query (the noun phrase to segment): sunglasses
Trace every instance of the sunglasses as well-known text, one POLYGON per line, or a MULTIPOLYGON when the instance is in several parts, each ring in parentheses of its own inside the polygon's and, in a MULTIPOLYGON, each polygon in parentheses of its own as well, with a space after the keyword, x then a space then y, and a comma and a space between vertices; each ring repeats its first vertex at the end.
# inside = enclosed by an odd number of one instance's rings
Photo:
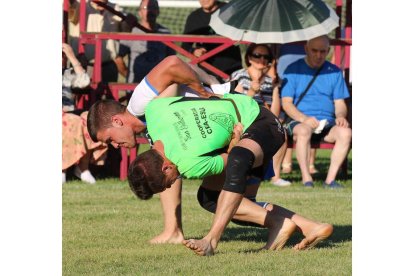
POLYGON ((271 55, 267 54, 252 53, 251 55, 254 59, 255 58, 259 59, 263 57, 264 59, 269 60, 271 59, 271 55))

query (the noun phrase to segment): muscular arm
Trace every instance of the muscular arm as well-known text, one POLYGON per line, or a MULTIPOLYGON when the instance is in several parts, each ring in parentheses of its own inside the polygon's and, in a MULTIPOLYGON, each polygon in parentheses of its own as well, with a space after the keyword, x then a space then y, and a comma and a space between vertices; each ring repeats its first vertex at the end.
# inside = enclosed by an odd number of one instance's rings
POLYGON ((174 83, 184 84, 191 88, 195 91, 202 97, 209 98, 212 94, 204 90, 202 85, 195 72, 184 62, 176 56, 168 56, 149 72, 147 79, 152 86, 158 91, 163 91, 169 86, 174 83))
POLYGON ((336 124, 339 126, 346 127, 350 126, 346 118, 347 116, 347 107, 344 99, 339 99, 334 101, 335 109, 336 124))
POLYGON ((224 153, 220 155, 223 159, 224 163, 224 168, 226 168, 227 164, 228 157, 228 153, 224 153))
MULTIPOLYGON (((240 122, 234 125, 234 126, 231 140, 228 146, 227 153, 229 153, 234 146, 239 142, 241 137, 243 133, 243 126, 240 122)), ((225 159, 225 165, 227 160, 228 159, 225 159)))
POLYGON ((222 157, 224 164, 224 169, 227 166, 228 154, 235 145, 239 142, 241 137, 243 133, 243 126, 241 123, 237 123, 234 127, 231 141, 230 142, 227 151, 227 153, 223 153, 219 155, 222 157))
POLYGON ((313 129, 319 126, 319 121, 314 117, 309 117, 299 111, 293 103, 293 98, 289 97, 284 97, 283 96, 282 101, 283 108, 289 117, 290 117, 296 121, 309 125, 313 129))

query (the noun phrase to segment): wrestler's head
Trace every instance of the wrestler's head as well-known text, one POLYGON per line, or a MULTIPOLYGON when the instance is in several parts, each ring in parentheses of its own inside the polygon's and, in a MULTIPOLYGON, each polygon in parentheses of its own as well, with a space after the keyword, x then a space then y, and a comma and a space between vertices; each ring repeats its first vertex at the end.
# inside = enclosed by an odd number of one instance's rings
POLYGON ((94 141, 100 141, 108 144, 112 144, 115 148, 122 147, 132 148, 136 146, 136 142, 135 135, 138 129, 137 125, 141 124, 143 129, 145 128, 143 123, 137 118, 133 116, 127 111, 125 106, 114 100, 100 100, 93 104, 89 111, 87 119, 87 126, 90 137, 94 141))
POLYGON ((156 149, 151 149, 141 154, 139 154, 129 167, 128 174, 128 179, 129 185, 134 194, 141 199, 150 199, 154 194, 162 192, 171 187, 171 186, 180 176, 176 166, 167 159, 162 156, 156 149))

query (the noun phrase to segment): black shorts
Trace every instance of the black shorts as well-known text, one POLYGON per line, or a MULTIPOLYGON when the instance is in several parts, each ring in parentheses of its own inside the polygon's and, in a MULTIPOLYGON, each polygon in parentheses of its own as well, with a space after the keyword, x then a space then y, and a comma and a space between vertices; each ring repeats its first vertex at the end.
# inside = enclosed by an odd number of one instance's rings
POLYGON ((263 165, 252 170, 252 175, 253 175, 261 179, 263 179, 268 165, 270 161, 275 154, 285 142, 285 130, 279 120, 274 114, 264 107, 260 107, 260 112, 258 116, 255 120, 246 130, 240 139, 251 139, 259 144, 263 152, 264 156, 263 161, 263 165))

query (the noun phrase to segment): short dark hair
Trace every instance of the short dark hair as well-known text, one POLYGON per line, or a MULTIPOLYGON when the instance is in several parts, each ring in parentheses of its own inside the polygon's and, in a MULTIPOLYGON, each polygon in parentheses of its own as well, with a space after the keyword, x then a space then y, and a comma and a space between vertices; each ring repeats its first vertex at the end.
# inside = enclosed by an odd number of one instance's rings
POLYGON ((89 110, 87 118, 87 126, 88 132, 91 138, 94 142, 98 142, 97 136, 97 132, 104 129, 111 127, 112 123, 111 119, 113 115, 125 113, 127 107, 114 100, 99 100, 93 104, 89 110))
POLYGON ((265 47, 268 51, 269 55, 271 56, 271 60, 269 60, 270 63, 273 58, 273 55, 270 46, 267 44, 260 44, 250 43, 246 51, 244 60, 247 67, 251 65, 250 61, 249 60, 249 56, 251 56, 252 55, 254 50, 258 47, 261 46, 265 47))
POLYGON ((129 185, 133 193, 139 198, 145 200, 149 199, 156 193, 162 192, 164 189, 165 176, 162 172, 162 167, 164 160, 160 154, 153 148, 138 155, 134 161, 130 165, 128 171, 128 179, 129 185))

